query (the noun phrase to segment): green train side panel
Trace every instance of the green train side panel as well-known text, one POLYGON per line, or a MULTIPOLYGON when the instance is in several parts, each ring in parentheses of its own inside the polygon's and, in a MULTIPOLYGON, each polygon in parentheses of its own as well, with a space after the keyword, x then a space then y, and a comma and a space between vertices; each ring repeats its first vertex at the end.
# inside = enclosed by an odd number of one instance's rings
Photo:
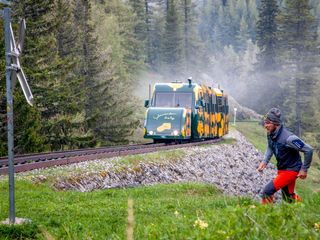
POLYGON ((150 107, 147 111, 147 115, 145 121, 145 133, 144 137, 152 139, 190 139, 191 135, 191 119, 190 121, 191 114, 184 108, 164 108, 150 107))

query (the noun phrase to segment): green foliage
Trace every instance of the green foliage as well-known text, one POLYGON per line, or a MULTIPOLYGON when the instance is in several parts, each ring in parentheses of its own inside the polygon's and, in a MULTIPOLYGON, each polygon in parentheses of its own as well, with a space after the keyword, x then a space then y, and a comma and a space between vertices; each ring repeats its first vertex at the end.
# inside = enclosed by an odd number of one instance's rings
POLYGON ((316 81, 315 77, 312 73, 314 68, 318 66, 313 63, 318 60, 317 39, 317 25, 315 17, 311 14, 310 10, 311 8, 308 0, 302 1, 287 1, 285 6, 278 18, 279 32, 279 48, 281 52, 281 61, 285 69, 289 69, 287 77, 286 75, 285 86, 287 95, 284 104, 284 112, 287 113, 287 123, 295 132, 299 136, 300 136, 307 131, 313 130, 312 121, 315 111, 312 103, 312 98, 314 95, 314 88, 316 81))
POLYGON ((137 56, 134 43, 136 39, 130 35, 134 32, 134 16, 128 6, 116 1, 112 1, 102 4, 98 4, 94 6, 97 15, 94 21, 97 26, 97 33, 103 34, 99 42, 101 51, 106 48, 104 55, 101 60, 104 67, 96 80, 96 85, 92 102, 91 107, 93 130, 98 139, 97 140, 99 144, 124 144, 128 142, 128 138, 139 123, 135 116, 136 102, 131 92, 134 85, 134 75, 140 71, 141 67, 138 62, 132 59, 137 56))
POLYGON ((259 19, 257 22, 257 43, 261 51, 259 55, 259 61, 260 69, 265 70, 272 70, 276 65, 276 60, 277 34, 277 27, 276 18, 279 12, 278 6, 276 0, 262 0, 259 10, 259 19))
MULTIPOLYGON (((247 105, 262 113, 272 106, 278 106, 283 110, 288 126, 317 143, 319 138, 319 112, 314 106, 318 105, 317 97, 319 86, 319 58, 318 45, 320 28, 318 24, 320 5, 316 0, 288 1, 240 0, 236 1, 216 0, 185 0, 173 1, 133 0, 125 1, 51 0, 45 1, 28 0, 14 2, 14 30, 18 29, 16 21, 21 17, 27 17, 27 35, 22 64, 35 97, 36 109, 28 108, 24 102, 20 91, 15 91, 15 110, 16 151, 20 153, 47 150, 55 150, 104 145, 122 144, 132 141, 133 130, 141 124, 141 114, 136 112, 141 111, 137 104, 143 105, 132 94, 140 79, 140 74, 151 69, 155 74, 164 75, 163 81, 181 80, 191 76, 212 86, 223 85, 226 90, 247 105)), ((0 155, 6 155, 6 133, 4 63, 4 58, 0 58, 0 72, 2 77, 0 83, 1 105, 0 116, 0 155)), ((4 52, 3 37, 3 26, 0 28, 0 48, 4 52)))
POLYGON ((55 17, 57 20, 57 30, 55 34, 57 41, 57 48, 59 56, 63 62, 64 68, 60 76, 62 83, 62 89, 59 89, 60 96, 59 96, 62 101, 60 106, 61 112, 57 117, 48 123, 50 130, 49 134, 55 141, 53 145, 55 145, 54 149, 73 148, 86 147, 94 145, 92 133, 87 127, 87 122, 84 116, 85 96, 84 77, 81 73, 83 55, 79 22, 76 21, 77 14, 75 14, 80 3, 76 1, 67 2, 63 0, 59 0, 55 2, 55 17))
POLYGON ((133 30, 135 40, 135 44, 131 46, 132 48, 132 55, 133 59, 131 61, 135 62, 137 64, 143 64, 145 61, 145 55, 147 52, 149 34, 148 31, 147 12, 146 14, 145 0, 129 0, 133 10, 134 17, 133 22, 134 20, 134 32, 133 30))
MULTIPOLYGON (((43 142, 44 142, 41 132, 41 123, 40 112, 29 107, 25 102, 24 97, 21 90, 16 89, 20 87, 18 82, 14 92, 14 127, 15 133, 14 137, 15 145, 16 152, 20 153, 25 152, 36 152, 44 150, 43 142)), ((6 113, 6 93, 6 86, 5 73, 4 71, 5 67, 4 58, 1 58, 1 85, 0 89, 1 97, 1 117, 2 121, 1 130, 1 148, 0 155, 7 155, 7 148, 6 144, 7 140, 7 136, 6 113)), ((1 50, 2 48, 4 53, 3 25, 1 26, 1 50)), ((16 12, 14 12, 13 21, 16 20, 15 16, 16 12)), ((13 29, 16 30, 16 24, 13 24, 13 29)), ((28 68, 24 68, 24 72, 28 72, 28 68)))
POLYGON ((15 100, 14 109, 20 110, 15 114, 14 121, 14 129, 16 129, 15 134, 15 145, 17 149, 16 153, 35 152, 44 151, 44 143, 40 133, 41 128, 40 121, 40 113, 25 103, 25 99, 22 93, 20 92, 15 94, 15 100))
POLYGON ((196 72, 203 68, 202 63, 208 61, 208 55, 205 51, 205 45, 201 41, 197 27, 198 23, 198 17, 196 9, 198 4, 191 0, 182 0, 181 7, 183 19, 183 61, 184 59, 183 73, 187 76, 192 76, 196 72))
POLYGON ((213 54, 222 50, 224 46, 233 46, 238 51, 244 51, 246 45, 246 41, 250 39, 255 40, 256 36, 255 24, 257 20, 257 8, 255 0, 245 1, 246 0, 232 1, 219 1, 216 0, 212 1, 203 1, 202 5, 201 14, 202 16, 200 24, 200 36, 208 43, 207 49, 213 54))
MULTIPOLYGON (((13 22, 17 22, 17 18, 26 17, 27 25, 25 49, 22 59, 22 65, 35 98, 35 108, 31 108, 24 102, 20 91, 15 91, 15 147, 17 153, 36 152, 45 150, 55 150, 94 146, 104 144, 125 143, 137 125, 137 120, 132 116, 134 107, 130 91, 133 77, 141 68, 141 57, 144 43, 137 35, 133 35, 135 28, 134 12, 122 3, 122 10, 126 8, 129 11, 121 13, 114 23, 119 25, 118 34, 119 44, 114 42, 104 48, 100 46, 97 36, 102 37, 91 19, 93 14, 90 1, 80 0, 64 1, 66 0, 48 1, 27 0, 29 1, 15 1, 13 6, 14 12, 13 22), (136 52, 140 43, 140 55, 136 52), (119 94, 114 93, 122 93, 123 97, 119 94)), ((0 81, 1 107, 0 117, 3 121, 0 127, 1 136, 0 147, 0 155, 6 155, 5 94, 5 81, 0 81)), ((0 35, 1 39, 0 48, 4 50, 3 33, 1 26, 0 35)), ((4 70, 4 58, 1 58, 0 64, 4 70)))
POLYGON ((165 64, 164 71, 167 71, 169 76, 173 76, 177 75, 182 68, 183 56, 183 42, 182 33, 181 16, 178 12, 178 6, 176 1, 172 0, 168 0, 167 3, 166 19, 165 26, 165 31, 163 37, 162 53, 163 59, 163 63, 165 64))

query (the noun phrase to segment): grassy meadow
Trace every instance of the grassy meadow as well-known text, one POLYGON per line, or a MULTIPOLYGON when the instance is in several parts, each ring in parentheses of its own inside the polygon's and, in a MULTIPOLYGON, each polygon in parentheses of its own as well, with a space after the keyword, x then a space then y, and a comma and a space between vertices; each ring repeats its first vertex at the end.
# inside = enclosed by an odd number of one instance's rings
MULTIPOLYGON (((20 226, 12 226, 0 225, 0 239, 126 239, 128 211, 128 199, 133 199, 134 233, 134 239, 294 239, 320 239, 320 192, 317 188, 319 176, 319 165, 315 162, 310 172, 309 178, 304 181, 298 180, 298 190, 303 199, 303 203, 289 204, 284 203, 272 206, 263 206, 251 199, 234 197, 224 195, 212 185, 196 183, 172 184, 162 184, 151 186, 134 188, 101 190, 87 193, 83 193, 70 191, 58 192, 51 189, 49 180, 44 182, 35 184, 26 180, 16 180, 16 216, 32 219, 32 223, 20 226)), ((237 128, 247 136, 262 151, 265 147, 265 135, 263 129, 254 123, 237 123, 237 128)), ((0 183, 0 220, 8 218, 8 183, 3 179, 0 183)), ((131 157, 127 158, 123 161, 131 163, 136 161, 131 157)), ((175 154, 170 155, 179 158, 180 154, 175 154)), ((232 140, 226 144, 233 144, 232 140)))

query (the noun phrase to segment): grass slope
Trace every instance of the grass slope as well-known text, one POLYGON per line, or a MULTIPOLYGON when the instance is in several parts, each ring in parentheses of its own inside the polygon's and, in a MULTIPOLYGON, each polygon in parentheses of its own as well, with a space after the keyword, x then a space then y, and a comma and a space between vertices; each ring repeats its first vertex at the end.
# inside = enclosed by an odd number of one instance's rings
MULTIPOLYGON (((304 185, 303 203, 268 206, 263 206, 250 199, 226 196, 210 185, 193 183, 161 185, 126 189, 112 189, 88 193, 70 192, 57 192, 52 190, 47 183, 34 184, 24 180, 17 180, 16 185, 16 216, 32 219, 33 223, 28 225, 11 227, 0 225, 0 239, 126 239, 127 205, 128 199, 134 199, 134 239, 320 239, 320 194, 311 190, 308 184, 304 185)), ((8 183, 0 180, 0 220, 8 217, 8 183)), ((260 136, 262 141, 263 136, 257 135, 253 139, 255 143, 260 136)))

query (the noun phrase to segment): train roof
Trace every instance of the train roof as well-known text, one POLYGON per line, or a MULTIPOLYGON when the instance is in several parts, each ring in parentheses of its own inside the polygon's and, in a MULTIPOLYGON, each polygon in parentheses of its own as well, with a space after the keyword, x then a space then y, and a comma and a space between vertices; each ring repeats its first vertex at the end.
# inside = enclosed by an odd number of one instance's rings
POLYGON ((192 84, 179 82, 174 82, 172 83, 156 83, 154 87, 154 90, 159 91, 175 91, 188 92, 188 91, 192 92, 194 88, 200 88, 200 85, 196 83, 190 83, 192 84))
POLYGON ((158 92, 168 92, 172 91, 183 92, 198 92, 198 90, 204 90, 206 89, 207 91, 215 93, 216 96, 221 96, 225 95, 221 89, 219 88, 212 88, 202 84, 202 85, 195 83, 187 83, 177 82, 173 82, 171 83, 156 83, 154 87, 154 90, 158 92))
POLYGON ((222 89, 216 88, 211 89, 214 91, 217 96, 222 96, 223 94, 224 93, 220 90, 222 89))

